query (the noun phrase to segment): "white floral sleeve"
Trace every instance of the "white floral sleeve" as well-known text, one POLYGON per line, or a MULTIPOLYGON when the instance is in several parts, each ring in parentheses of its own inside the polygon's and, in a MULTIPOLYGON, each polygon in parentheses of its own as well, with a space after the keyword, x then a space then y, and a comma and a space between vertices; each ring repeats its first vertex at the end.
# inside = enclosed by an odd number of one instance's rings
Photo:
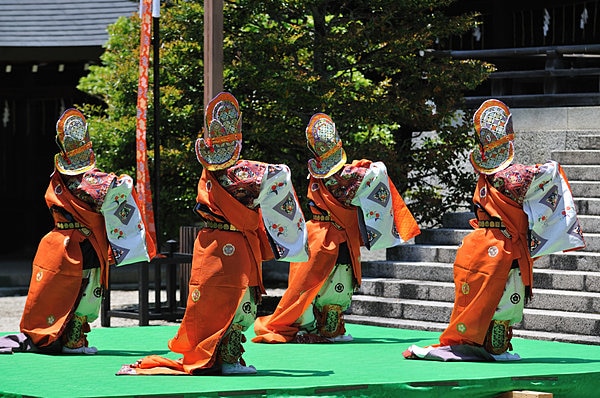
POLYGON ((143 223, 141 213, 132 195, 133 181, 131 177, 126 174, 114 179, 106 194, 105 199, 100 210, 104 217, 108 239, 115 259, 116 265, 119 266, 141 262, 146 262, 150 261, 145 239, 146 235, 145 230, 145 224, 143 223))
POLYGON ((370 250, 382 249, 392 247, 404 243, 399 234, 395 226, 392 202, 392 198, 386 166, 381 162, 373 162, 366 173, 356 194, 351 203, 361 209, 362 215, 366 229, 367 241, 365 245, 370 250))
POLYGON ((291 173, 289 168, 282 164, 270 164, 262 182, 258 200, 263 221, 267 232, 275 243, 276 251, 275 256, 278 260, 290 262, 302 262, 308 260, 307 232, 304 216, 293 187, 291 180, 291 173))
POLYGON ((585 246, 583 235, 578 219, 574 202, 568 183, 560 172, 560 165, 553 160, 539 166, 539 171, 535 176, 524 198, 523 209, 528 217, 531 233, 530 252, 532 257, 539 257, 543 255, 581 248, 585 246))

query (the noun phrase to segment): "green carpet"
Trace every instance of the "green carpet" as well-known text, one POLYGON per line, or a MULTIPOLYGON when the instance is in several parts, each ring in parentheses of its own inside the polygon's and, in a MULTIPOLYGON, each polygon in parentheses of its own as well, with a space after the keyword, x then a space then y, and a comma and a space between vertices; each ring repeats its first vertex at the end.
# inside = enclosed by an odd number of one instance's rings
MULTIPOLYGON (((100 351, 96 356, 52 356, 24 353, 0 356, 0 397, 187 397, 277 397, 281 396, 424 397, 493 397, 503 392, 521 390, 551 392, 556 397, 582 398, 600 396, 600 346, 593 346, 513 338, 513 346, 524 360, 510 363, 445 363, 417 360, 404 360, 401 352, 412 344, 425 345, 435 343, 439 333, 347 324, 347 331, 354 336, 354 342, 319 345, 282 344, 276 345, 246 343, 244 359, 258 368, 258 374, 250 376, 115 376, 121 365, 132 363, 145 355, 156 354, 178 358, 166 348, 167 340, 175 334, 177 326, 156 326, 121 328, 95 328, 87 337, 100 351)), ((250 330, 246 337, 252 337, 250 330)))

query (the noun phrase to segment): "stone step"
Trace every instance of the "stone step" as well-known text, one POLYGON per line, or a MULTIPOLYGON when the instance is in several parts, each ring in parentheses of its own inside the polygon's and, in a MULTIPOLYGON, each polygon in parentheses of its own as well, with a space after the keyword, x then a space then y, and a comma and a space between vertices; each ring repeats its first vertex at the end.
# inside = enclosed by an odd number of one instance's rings
POLYGON ((412 262, 390 261, 370 261, 366 262, 362 261, 362 278, 380 278, 401 279, 424 280, 428 281, 449 282, 453 281, 453 263, 425 262, 412 262))
MULTIPOLYGON (((445 245, 458 246, 462 241, 473 229, 466 230, 462 229, 433 228, 431 229, 425 229, 421 230, 421 234, 415 237, 414 244, 441 245, 445 245)), ((584 228, 582 224, 586 246, 586 247, 580 251, 591 251, 595 252, 600 251, 600 234, 596 233, 584 228)), ((590 219, 585 219, 585 221, 589 226, 593 226, 593 223, 598 223, 600 226, 600 219, 591 221, 590 219)))
POLYGON ((468 211, 470 212, 455 212, 447 213, 442 216, 442 224, 443 228, 462 229, 472 229, 469 223, 471 219, 475 218, 475 213, 468 211))
POLYGON ((592 215, 584 215, 578 214, 578 218, 582 229, 584 234, 591 233, 600 233, 600 216, 592 215))
POLYGON ((575 206, 579 215, 600 215, 600 198, 586 198, 574 197, 575 206))
POLYGON ((535 261, 534 268, 552 269, 556 270, 575 271, 590 272, 588 271, 597 272, 600 268, 600 253, 596 252, 575 251, 566 253, 546 255, 535 261))
MULTIPOLYGON (((453 305, 451 302, 437 301, 428 301, 361 295, 353 295, 352 303, 348 311, 348 315, 358 315, 407 319, 419 321, 438 322, 443 323, 449 320, 453 305)), ((523 319, 519 327, 531 331, 536 330, 553 333, 580 334, 592 336, 600 336, 600 314, 594 313, 578 313, 563 311, 525 308, 523 319)))
MULTIPOLYGON (((350 324, 359 324, 411 330, 421 330, 442 332, 447 327, 447 323, 441 322, 420 321, 382 317, 357 315, 345 315, 345 321, 350 324)), ((577 334, 571 334, 537 331, 520 329, 518 324, 513 331, 513 336, 517 338, 522 338, 572 343, 600 345, 600 336, 592 336, 577 334)), ((512 344, 518 353, 518 341, 514 340, 512 344)))
MULTIPOLYGON (((442 225, 441 230, 460 230, 471 231, 473 228, 469 225, 469 220, 475 218, 474 212, 466 212, 464 213, 451 213, 455 215, 447 217, 445 215, 442 219, 442 225)), ((600 233, 600 214, 588 214, 578 210, 578 216, 581 225, 584 232, 600 233)), ((415 238, 415 242, 418 243, 425 242, 424 234, 428 234, 423 229, 421 234, 415 238)), ((582 204, 582 206, 585 210, 590 208, 589 204, 582 204)), ((462 239, 462 232, 459 231, 460 239, 462 239)), ((598 173, 598 177, 600 180, 600 167, 598 173)))
MULTIPOLYGON (((600 165, 596 164, 597 165, 563 165, 562 167, 566 174, 569 181, 600 181, 600 165)), ((598 161, 600 164, 600 159, 598 161)))
POLYGON ((386 259, 390 261, 428 262, 453 263, 458 247, 457 245, 441 245, 419 244, 405 244, 386 249, 386 259))
POLYGON ((541 269, 534 266, 534 276, 533 280, 534 286, 534 295, 536 295, 537 289, 544 289, 565 290, 585 292, 595 292, 600 293, 600 272, 586 271, 571 271, 551 269, 541 269))
MULTIPOLYGON (((449 263, 403 262, 390 261, 362 262, 362 272, 363 278, 398 279, 405 279, 435 282, 453 282, 453 265, 449 263)), ((600 293, 600 268, 597 267, 598 271, 579 271, 548 269, 537 268, 537 263, 534 267, 534 295, 537 289, 566 290, 581 292, 593 292, 600 293)))
POLYGON ((376 316, 350 314, 344 313, 344 319, 346 323, 350 323, 397 328, 412 330, 439 331, 440 332, 446 329, 447 322, 441 322, 421 321, 397 318, 380 317, 376 316))
POLYGON ((353 296, 351 306, 346 312, 353 315, 366 315, 370 316, 383 317, 407 319, 419 321, 423 321, 447 323, 450 317, 454 303, 443 301, 430 301, 383 297, 354 294, 353 296))
POLYGON ((528 330, 539 330, 554 333, 583 334, 593 336, 600 336, 600 314, 596 313, 577 313, 562 311, 525 308, 523 319, 519 327, 528 330))
POLYGON ((580 150, 594 150, 600 148, 600 134, 582 134, 577 137, 577 145, 580 150))
MULTIPOLYGON (((457 245, 437 245, 415 244, 404 244, 387 249, 386 256, 386 260, 391 261, 426 262, 453 263, 456 255, 457 245)), ((590 271, 598 271, 600 262, 600 254, 593 251, 580 250, 571 252, 547 255, 540 258, 535 261, 535 267, 548 268, 567 270, 590 271)))
MULTIPOLYGON (((454 282, 446 282, 400 279, 374 278, 363 278, 362 285, 356 294, 403 299, 454 302, 454 282)), ((527 308, 552 310, 575 312, 596 313, 600 314, 600 292, 584 292, 560 290, 542 289, 534 289, 534 298, 527 304, 527 308)))
POLYGON ((596 198, 600 197, 600 181, 569 181, 573 197, 592 198, 596 198))
POLYGON ((417 300, 453 302, 454 298, 454 283, 450 282, 427 281, 421 280, 399 279, 377 278, 363 278, 361 286, 357 291, 355 295, 361 295, 417 300))
MULTIPOLYGON (((569 165, 598 165, 600 162, 600 150, 563 150, 559 151, 551 151, 552 159, 556 161, 562 165, 560 166, 569 165)), ((567 174, 568 179, 572 178, 567 174)))
POLYGON ((596 335, 589 335, 573 334, 539 331, 534 330, 520 329, 518 325, 517 328, 513 329, 513 336, 522 338, 531 339, 552 341, 573 343, 589 345, 600 345, 600 336, 596 335))
POLYGON ((442 245, 458 245, 463 241, 464 237, 473 231, 473 228, 467 229, 441 228, 433 228, 429 229, 422 229, 420 234, 416 236, 414 240, 415 244, 442 245))
POLYGON ((585 313, 600 314, 600 292, 587 292, 583 291, 579 292, 562 290, 540 289, 534 289, 532 301, 526 304, 526 308, 535 309, 581 313, 585 313))

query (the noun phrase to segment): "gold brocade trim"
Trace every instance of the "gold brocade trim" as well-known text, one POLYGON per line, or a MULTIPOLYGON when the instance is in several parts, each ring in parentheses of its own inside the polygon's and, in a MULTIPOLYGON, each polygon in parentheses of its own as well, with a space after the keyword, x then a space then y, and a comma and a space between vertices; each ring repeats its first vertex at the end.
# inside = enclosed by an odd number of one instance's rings
POLYGON ((77 229, 81 231, 85 236, 89 236, 91 234, 91 230, 84 225, 80 223, 76 222, 57 222, 56 224, 56 228, 60 230, 77 229))
POLYGON ((56 225, 57 228, 62 230, 67 229, 78 229, 85 228, 85 226, 84 225, 77 222, 57 222, 56 225))
POLYGON ((233 225, 228 223, 224 223, 212 221, 205 221, 201 222, 200 226, 206 228, 216 229, 228 231, 240 231, 233 225))
POLYGON ((322 221, 332 221, 331 217, 327 215, 323 215, 313 214, 312 217, 313 220, 322 221))
POLYGON ((501 221, 491 220, 479 220, 477 225, 481 228, 505 228, 505 224, 501 221))
POLYGON ((318 221, 331 222, 338 230, 342 230, 344 228, 338 224, 328 215, 312 214, 312 219, 318 221))

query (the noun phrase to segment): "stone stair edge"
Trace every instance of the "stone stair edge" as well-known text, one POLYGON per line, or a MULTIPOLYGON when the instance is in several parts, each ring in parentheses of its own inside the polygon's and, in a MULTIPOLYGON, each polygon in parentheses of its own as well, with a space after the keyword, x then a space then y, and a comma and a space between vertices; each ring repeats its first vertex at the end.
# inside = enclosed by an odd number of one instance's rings
MULTIPOLYGON (((439 308, 453 308, 453 302, 440 301, 436 300, 427 300, 405 299, 364 295, 360 294, 355 294, 353 297, 353 304, 358 304, 361 302, 376 302, 381 301, 388 304, 399 304, 414 305, 416 304, 424 306, 439 308)), ((585 312, 563 311, 549 309, 527 308, 524 309, 524 315, 530 314, 551 316, 563 318, 582 318, 600 321, 600 314, 596 313, 585 312)))
POLYGON ((561 149, 559 150, 553 150, 550 152, 554 154, 571 153, 590 153, 595 154, 600 153, 600 149, 561 149))
MULTIPOLYGON (((409 266, 424 267, 428 266, 453 267, 453 262, 420 261, 416 261, 393 259, 385 260, 381 259, 382 260, 368 260, 362 261, 362 268, 368 268, 366 267, 388 264, 396 266, 409 266)), ((569 252, 553 254, 548 256, 568 256, 572 257, 575 256, 596 257, 600 256, 600 253, 594 252, 585 252, 580 251, 576 252, 569 252)), ((554 271, 569 272, 576 272, 587 273, 596 271, 584 271, 572 270, 554 269, 554 271)), ((536 263, 534 261, 534 273, 536 270, 548 270, 548 268, 536 267, 536 263)), ((598 272, 600 272, 600 264, 599 262, 598 272)))
POLYGON ((418 262, 398 260, 365 260, 361 262, 363 269, 367 264, 367 266, 375 264, 375 265, 382 264, 404 265, 417 266, 451 266, 454 264, 451 262, 444 262, 426 261, 418 262))
MULTIPOLYGON (((391 266, 401 268, 407 267, 424 268, 453 268, 453 263, 449 262, 421 261, 386 260, 370 260, 362 262, 362 269, 367 270, 374 267, 391 266)), ((534 262, 534 275, 538 273, 564 275, 587 275, 600 276, 600 263, 596 271, 592 270, 564 269, 544 267, 537 266, 534 262)), ((575 254, 565 253, 557 254, 557 255, 572 256, 575 254)), ((586 252, 593 255, 592 257, 597 257, 598 253, 592 252, 586 252)), ((363 277, 370 277, 363 272, 363 277)))
MULTIPOLYGON (((430 249, 443 250, 456 250, 459 248, 459 244, 436 244, 414 243, 400 245, 386 250, 391 251, 403 250, 403 248, 407 248, 414 249, 414 248, 421 249, 432 250, 430 249)), ((600 252, 592 251, 578 250, 576 251, 571 251, 559 253, 555 253, 544 256, 544 257, 560 255, 571 255, 600 256, 600 252)), ((586 234, 587 235, 591 235, 594 237, 599 237, 600 233, 584 233, 584 238, 586 234)))
MULTIPOLYGON (((452 303, 443 303, 434 306, 429 302, 414 300, 383 299, 379 300, 361 300, 365 297, 359 296, 353 300, 347 314, 352 315, 360 315, 379 316, 393 318, 441 322, 447 323, 450 318, 452 310, 452 303)), ((557 311, 538 309, 530 309, 526 308, 523 313, 523 320, 519 323, 519 327, 528 330, 538 330, 548 332, 572 334, 598 335, 600 315, 588 313, 577 313, 565 311, 557 311)))
MULTIPOLYGON (((415 285, 420 284, 426 286, 454 286, 454 282, 451 280, 446 281, 414 279, 410 278, 396 278, 373 276, 363 276, 362 279, 363 283, 376 283, 380 282, 394 284, 413 284, 415 285)), ((600 291, 585 291, 577 289, 550 289, 542 287, 534 287, 534 293, 543 294, 572 295, 574 292, 577 295, 591 297, 596 297, 600 298, 600 291)), ((595 276, 600 276, 600 272, 596 272, 595 276)), ((581 273, 585 275, 590 273, 581 273)), ((535 271, 534 273, 534 280, 535 278, 535 271)))
MULTIPOLYGON (((411 330, 422 330, 438 332, 442 332, 447 327, 447 323, 434 322, 430 321, 410 320, 394 318, 389 318, 359 315, 345 315, 344 318, 348 324, 367 324, 367 325, 388 327, 411 330)), ((538 330, 526 330, 515 327, 513 330, 513 336, 517 338, 528 339, 552 341, 579 344, 589 344, 600 345, 600 336, 594 336, 549 332, 538 330)))
MULTIPOLYGON (((354 296, 364 296, 420 301, 454 303, 455 288, 453 282, 406 280, 388 280, 384 278, 363 280, 361 288, 356 291, 354 296)), ((527 304, 527 308, 531 309, 565 311, 575 313, 595 313, 600 312, 600 290, 587 290, 583 291, 574 289, 570 290, 544 287, 534 287, 534 295, 532 300, 527 304)), ((395 302, 391 304, 403 304, 395 302)))
POLYGON ((450 281, 419 280, 418 279, 400 278, 374 277, 363 276, 362 281, 368 283, 374 283, 381 282, 393 284, 419 284, 435 286, 454 286, 454 282, 450 281))
MULTIPOLYGON (((388 251, 392 251, 400 249, 407 247, 413 247, 427 249, 443 249, 443 250, 447 249, 451 250, 454 249, 458 249, 459 244, 444 244, 422 243, 405 243, 400 245, 392 247, 387 249, 388 251)), ((564 253, 554 253, 550 255, 561 254, 568 254, 574 252, 566 252, 564 253)), ((595 236, 600 236, 600 233, 589 233, 595 236)), ((594 254, 592 252, 587 254, 594 254)))

